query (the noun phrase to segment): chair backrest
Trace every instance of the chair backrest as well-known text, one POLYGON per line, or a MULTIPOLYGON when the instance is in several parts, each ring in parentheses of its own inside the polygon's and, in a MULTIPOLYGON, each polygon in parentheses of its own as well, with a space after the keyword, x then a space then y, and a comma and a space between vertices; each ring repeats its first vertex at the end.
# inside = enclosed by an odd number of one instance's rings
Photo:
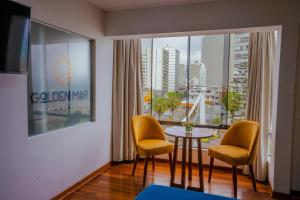
POLYGON ((245 120, 241 120, 234 123, 233 123, 227 131, 223 138, 221 142, 221 145, 230 145, 244 148, 249 150, 248 156, 251 161, 254 159, 255 152, 257 144, 259 132, 259 123, 252 121, 245 120))
POLYGON ((138 142, 142 140, 149 139, 158 139, 165 140, 164 132, 158 121, 153 117, 149 115, 140 115, 132 117, 131 121, 132 125, 132 132, 135 146, 137 146, 138 142))

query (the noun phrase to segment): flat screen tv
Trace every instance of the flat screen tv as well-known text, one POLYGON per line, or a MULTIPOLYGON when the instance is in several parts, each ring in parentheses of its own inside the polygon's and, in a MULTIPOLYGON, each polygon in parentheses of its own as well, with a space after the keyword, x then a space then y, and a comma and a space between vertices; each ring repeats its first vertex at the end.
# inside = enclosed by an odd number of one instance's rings
POLYGON ((9 0, 0 0, 0 73, 26 73, 28 68, 29 37, 30 29, 30 8, 26 6, 20 4, 9 0))

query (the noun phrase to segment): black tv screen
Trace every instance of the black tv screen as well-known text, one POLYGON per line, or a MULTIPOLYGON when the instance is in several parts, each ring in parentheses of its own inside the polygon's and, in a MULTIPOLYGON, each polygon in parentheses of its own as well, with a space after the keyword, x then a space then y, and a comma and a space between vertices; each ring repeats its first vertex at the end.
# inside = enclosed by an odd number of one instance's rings
POLYGON ((30 8, 15 2, 7 0, 0 0, 0 73, 22 73, 27 72, 28 65, 28 61, 29 43, 30 21, 30 8))

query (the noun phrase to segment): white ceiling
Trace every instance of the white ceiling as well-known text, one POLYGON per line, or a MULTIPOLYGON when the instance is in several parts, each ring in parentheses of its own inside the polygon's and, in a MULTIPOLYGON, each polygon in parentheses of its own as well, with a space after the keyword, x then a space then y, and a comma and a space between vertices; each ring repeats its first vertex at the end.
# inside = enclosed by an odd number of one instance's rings
POLYGON ((92 4, 103 10, 108 11, 122 10, 131 9, 143 8, 154 7, 167 6, 176 5, 180 5, 198 3, 209 2, 216 1, 220 1, 218 0, 86 0, 88 1, 92 4))

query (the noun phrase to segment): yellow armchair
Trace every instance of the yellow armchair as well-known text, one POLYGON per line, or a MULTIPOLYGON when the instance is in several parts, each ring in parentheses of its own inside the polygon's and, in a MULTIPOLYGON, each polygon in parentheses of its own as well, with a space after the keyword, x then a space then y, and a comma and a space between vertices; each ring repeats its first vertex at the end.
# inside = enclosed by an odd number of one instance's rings
POLYGON ((252 121, 243 120, 234 123, 230 127, 226 133, 221 141, 220 145, 208 148, 208 154, 211 158, 210 159, 210 164, 208 182, 210 183, 213 165, 214 158, 222 161, 232 166, 232 173, 234 189, 234 196, 236 199, 237 193, 237 176, 236 171, 237 171, 236 167, 242 165, 248 165, 252 181, 254 191, 256 191, 256 184, 252 165, 254 161, 255 157, 255 152, 258 140, 259 130, 259 123, 252 121))
POLYGON ((144 174, 143 179, 143 186, 145 185, 146 181, 148 161, 149 157, 153 157, 152 158, 153 171, 155 167, 155 155, 158 155, 167 153, 169 154, 170 168, 171 170, 172 162, 172 154, 174 147, 174 145, 166 140, 163 130, 159 123, 154 117, 147 115, 140 115, 138 116, 134 116, 131 121, 132 125, 132 131, 135 149, 136 151, 136 157, 133 168, 132 175, 134 175, 139 156, 145 156, 144 174))

